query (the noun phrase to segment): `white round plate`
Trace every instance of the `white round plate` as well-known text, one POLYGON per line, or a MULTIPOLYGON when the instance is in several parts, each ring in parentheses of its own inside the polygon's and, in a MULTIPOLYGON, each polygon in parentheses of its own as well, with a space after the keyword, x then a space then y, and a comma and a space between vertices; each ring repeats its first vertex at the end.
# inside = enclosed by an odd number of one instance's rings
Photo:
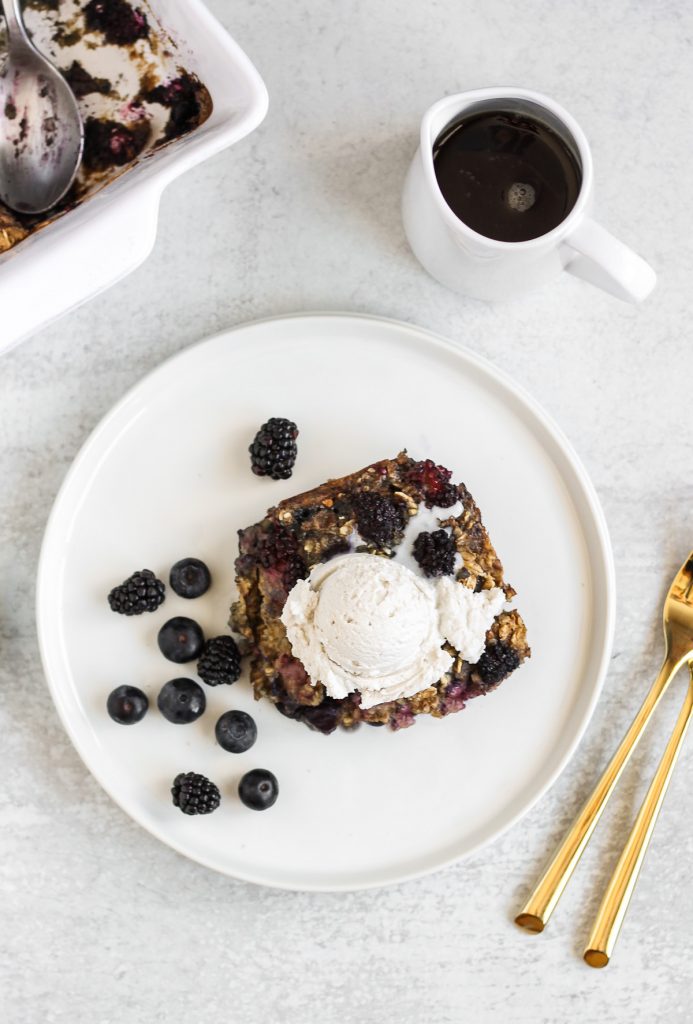
POLYGON ((102 421, 77 456, 56 501, 45 535, 38 577, 37 616, 45 673, 62 722, 85 763, 114 800, 149 832, 190 858, 241 879, 290 889, 347 890, 382 885, 424 874, 477 850, 519 819, 554 781, 577 746, 598 698, 612 641, 614 606, 613 569, 606 526, 593 487, 568 443, 535 402, 496 369, 468 351, 404 323, 347 315, 307 315, 268 320, 233 329, 181 352, 144 379, 102 421), (171 615, 188 614, 200 621, 208 636, 224 632, 233 591, 238 529, 256 521, 277 501, 404 449, 417 458, 433 457, 466 483, 478 503, 528 627, 533 657, 496 691, 443 720, 418 718, 414 727, 396 733, 367 727, 326 737, 282 716, 267 702, 254 703, 246 676, 232 687, 207 688, 208 711, 192 726, 171 726, 156 710, 157 691, 168 678, 194 674, 194 666, 176 666, 164 660, 156 646, 156 631, 171 615), (105 598, 111 587, 144 566, 166 579, 172 562, 189 555, 204 559, 213 571, 214 584, 206 596, 187 602, 170 591, 158 612, 128 619, 111 613, 105 598), (272 415, 292 417, 300 425, 299 456, 292 480, 276 483, 251 474, 247 447, 259 424, 272 415), (175 774, 192 769, 219 783, 223 804, 209 817, 186 817, 172 806, 168 789, 175 774), (229 707, 250 710, 258 723, 258 741, 245 755, 226 754, 213 740, 216 718, 229 707), (254 766, 272 769, 280 781, 280 797, 271 811, 257 813, 242 806, 235 790, 242 774, 254 766), (119 727, 105 713, 106 694, 122 682, 137 685, 150 695, 150 711, 137 726, 119 727))

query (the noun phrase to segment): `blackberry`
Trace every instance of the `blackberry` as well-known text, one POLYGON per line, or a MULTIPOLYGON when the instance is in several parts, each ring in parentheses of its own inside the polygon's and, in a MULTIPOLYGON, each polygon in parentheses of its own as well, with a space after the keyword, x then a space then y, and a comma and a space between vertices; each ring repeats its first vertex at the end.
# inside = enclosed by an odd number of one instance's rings
POLYGON ((134 573, 120 585, 113 588, 108 596, 109 605, 114 612, 130 616, 154 611, 159 607, 164 600, 165 594, 165 584, 155 576, 152 571, 145 569, 134 573))
POLYGON ((406 475, 407 481, 419 490, 427 507, 449 508, 459 500, 459 489, 453 484, 449 482, 453 472, 440 465, 436 465, 431 459, 414 463, 406 475))
POLYGON ((179 807, 182 812, 189 815, 206 814, 210 813, 217 809, 221 800, 219 788, 203 775, 192 772, 178 774, 174 780, 171 791, 174 806, 179 807))
POLYGON ((499 683, 514 671, 520 664, 519 656, 513 648, 500 641, 496 641, 489 644, 474 668, 483 683, 490 686, 499 683))
POLYGON ((355 497, 354 502, 358 531, 365 540, 370 541, 380 547, 387 547, 391 546, 396 536, 403 531, 405 523, 405 513, 401 505, 393 500, 371 492, 362 492, 355 497))
POLYGON ((206 683, 211 686, 222 684, 231 684, 238 680, 241 673, 241 655, 235 642, 231 636, 222 635, 210 639, 206 642, 199 660, 197 670, 200 677, 206 683))
POLYGON ((295 442, 299 432, 295 423, 285 418, 271 418, 261 426, 249 448, 252 472, 259 476, 269 476, 275 480, 290 479, 297 455, 297 446, 295 442))
POLYGON ((255 551, 255 555, 260 565, 267 569, 276 568, 278 564, 288 563, 298 557, 298 542, 296 537, 287 527, 271 524, 265 533, 259 537, 255 551))
POLYGON ((299 545, 296 537, 287 527, 271 524, 269 528, 259 534, 249 546, 249 553, 265 570, 274 570, 279 576, 286 591, 290 591, 298 580, 307 576, 307 568, 299 550, 299 545))
POLYGON ((427 577, 436 577, 452 575, 454 568, 456 549, 454 540, 443 528, 432 532, 421 532, 414 541, 413 550, 414 557, 427 577))

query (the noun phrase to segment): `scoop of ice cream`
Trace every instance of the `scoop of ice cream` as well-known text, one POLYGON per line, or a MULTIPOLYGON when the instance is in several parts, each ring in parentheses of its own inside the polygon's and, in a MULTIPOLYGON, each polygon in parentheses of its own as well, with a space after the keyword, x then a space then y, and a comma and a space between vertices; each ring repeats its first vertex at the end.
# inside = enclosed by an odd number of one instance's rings
POLYGON ((302 662, 312 680, 324 684, 327 694, 340 700, 358 689, 363 709, 417 693, 438 681, 452 667, 452 656, 441 647, 447 637, 456 646, 452 633, 459 640, 464 658, 477 651, 476 661, 484 648, 486 631, 504 602, 503 592, 496 589, 477 595, 453 580, 431 582, 401 564, 376 555, 355 553, 339 557, 314 568, 308 579, 298 581, 288 596, 282 615, 294 655, 302 662))
POLYGON ((405 567, 382 557, 368 554, 348 554, 314 568, 308 579, 299 581, 289 595, 282 616, 294 654, 301 660, 313 681, 322 683, 331 697, 342 698, 358 689, 361 695, 361 706, 365 708, 417 692, 435 682, 452 664, 452 657, 441 649, 442 639, 438 631, 435 597, 429 585, 405 567))
POLYGON ((314 627, 327 657, 347 671, 362 678, 377 678, 399 672, 416 662, 420 651, 432 633, 437 633, 436 609, 429 588, 404 566, 371 555, 356 554, 333 563, 319 584, 319 598, 314 619, 314 627))

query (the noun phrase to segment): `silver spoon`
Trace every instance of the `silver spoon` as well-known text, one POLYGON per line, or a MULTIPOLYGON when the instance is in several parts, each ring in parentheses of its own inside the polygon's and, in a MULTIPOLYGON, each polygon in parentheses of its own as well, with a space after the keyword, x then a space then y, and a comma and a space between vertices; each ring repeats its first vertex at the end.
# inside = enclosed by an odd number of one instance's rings
POLYGON ((70 188, 80 164, 83 146, 83 125, 74 95, 59 71, 36 48, 28 36, 24 25, 20 0, 0 0, 0 10, 4 15, 7 29, 8 52, 0 73, 0 201, 16 212, 41 213, 53 207, 70 188))

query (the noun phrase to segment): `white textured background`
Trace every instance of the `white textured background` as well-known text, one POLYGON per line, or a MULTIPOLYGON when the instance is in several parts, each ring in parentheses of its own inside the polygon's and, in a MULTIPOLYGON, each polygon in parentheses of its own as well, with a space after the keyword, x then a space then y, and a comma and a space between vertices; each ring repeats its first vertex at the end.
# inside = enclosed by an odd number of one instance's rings
POLYGON ((685 681, 681 677, 640 749, 547 933, 529 938, 510 922, 550 848, 562 833, 631 719, 661 657, 659 609, 669 578, 693 544, 693 445, 691 437, 693 220, 693 8, 684 0, 514 0, 382 0, 378 2, 212 0, 210 5, 254 60, 270 88, 270 115, 256 134, 175 184, 164 198, 158 244, 150 261, 127 280, 0 361, 0 1019, 6 1024, 136 1024, 234 1021, 263 1024, 406 1024, 691 1021, 693 1014, 693 801, 687 781, 693 770, 693 749, 683 753, 613 964, 603 973, 588 969, 579 957, 602 888, 673 721, 685 681), (257 889, 207 872, 149 838, 113 805, 85 770, 58 723, 42 678, 34 631, 34 578, 42 530, 59 482, 89 431, 125 389, 172 352, 224 326, 259 316, 303 309, 358 310, 410 320, 465 343, 504 367, 542 401, 572 439, 599 489, 612 533, 619 584, 619 610, 613 665, 595 718, 573 762, 547 798, 503 839, 470 861, 422 881, 364 895, 301 895, 257 889), (577 116, 594 147, 599 215, 606 225, 649 258, 661 275, 657 291, 641 310, 631 309, 572 279, 514 305, 491 307, 453 297, 426 276, 406 248, 399 217, 399 194, 423 109, 446 92, 508 82, 551 93, 577 116))

